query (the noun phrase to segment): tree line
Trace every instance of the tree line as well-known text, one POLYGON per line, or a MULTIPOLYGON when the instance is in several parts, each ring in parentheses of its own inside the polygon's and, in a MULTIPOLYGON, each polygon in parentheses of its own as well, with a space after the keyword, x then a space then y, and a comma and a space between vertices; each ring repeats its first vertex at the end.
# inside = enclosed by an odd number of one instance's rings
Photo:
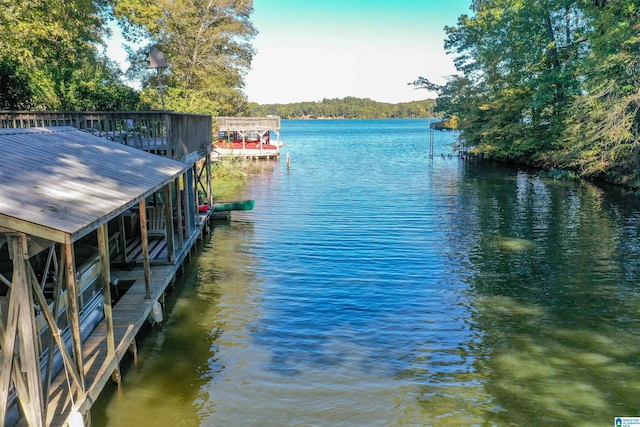
POLYGON ((424 78, 419 78, 414 84, 438 93, 438 110, 456 118, 463 142, 469 149, 500 160, 526 163, 549 169, 566 169, 574 171, 585 177, 603 179, 637 189, 640 188, 640 3, 636 0, 472 0, 471 13, 460 17, 456 26, 446 27, 445 49, 454 56, 458 72, 443 85, 436 85, 424 78))
POLYGON ((437 102, 433 99, 394 104, 378 102, 366 98, 346 97, 342 99, 324 99, 319 102, 303 102, 283 104, 268 104, 260 105, 252 102, 249 106, 250 115, 257 116, 275 115, 287 119, 310 118, 332 118, 355 119, 394 118, 425 118, 434 117, 434 112, 437 102))
POLYGON ((17 110, 143 110, 163 108, 158 85, 162 83, 166 109, 170 110, 218 115, 232 115, 247 108, 247 101, 242 92, 244 76, 249 68, 254 51, 250 42, 257 32, 250 21, 253 2, 248 0, 31 0, 3 2, 0 14, 0 109, 17 110), (139 49, 128 48, 128 60, 132 64, 125 74, 105 52, 105 40, 111 35, 108 23, 117 23, 127 41, 136 43, 139 49), (165 53, 169 67, 160 71, 147 68, 147 56, 153 44, 165 53), (126 80, 139 82, 139 89, 134 89, 125 84, 126 80))

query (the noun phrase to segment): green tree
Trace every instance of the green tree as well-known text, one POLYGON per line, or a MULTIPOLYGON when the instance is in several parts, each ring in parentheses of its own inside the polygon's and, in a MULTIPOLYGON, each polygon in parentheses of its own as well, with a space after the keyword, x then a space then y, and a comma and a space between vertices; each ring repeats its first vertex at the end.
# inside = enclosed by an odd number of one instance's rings
MULTIPOLYGON (((167 109, 221 115, 232 115, 241 113, 248 108, 246 99, 242 92, 244 77, 249 68, 254 52, 250 42, 257 32, 249 19, 253 9, 252 0, 115 0, 114 11, 127 37, 132 40, 149 39, 165 53, 170 66, 164 73, 164 83, 167 87, 165 96, 167 109)), ((136 52, 131 52, 131 61, 136 64, 133 69, 142 78, 143 90, 142 98, 156 108, 160 108, 157 76, 144 69, 146 56, 150 49, 146 47, 136 52)))
POLYGON ((107 31, 105 23, 109 15, 109 0, 33 0, 29 1, 3 1, 0 10, 0 83, 2 108, 29 109, 120 109, 124 106, 131 108, 137 104, 137 95, 123 83, 121 73, 100 54, 103 38, 107 31))
POLYGON ((590 23, 589 52, 581 63, 579 71, 583 81, 581 95, 575 98, 566 134, 565 161, 585 176, 602 178, 636 188, 640 186, 640 164, 639 141, 640 113, 640 2, 635 0, 585 2, 583 10, 590 23))
MULTIPOLYGON (((579 89, 575 59, 580 56, 580 44, 577 40, 586 26, 575 1, 565 0, 487 0, 473 2, 474 16, 460 16, 457 26, 445 28, 448 35, 445 46, 448 52, 456 55, 455 63, 461 75, 452 78, 448 84, 436 88, 440 92, 439 105, 447 105, 449 113, 458 116, 464 141, 479 150, 504 160, 535 161, 542 146, 558 141, 562 133, 569 96, 577 93, 579 89)), ((429 87, 428 81, 417 81, 418 85, 429 87)))

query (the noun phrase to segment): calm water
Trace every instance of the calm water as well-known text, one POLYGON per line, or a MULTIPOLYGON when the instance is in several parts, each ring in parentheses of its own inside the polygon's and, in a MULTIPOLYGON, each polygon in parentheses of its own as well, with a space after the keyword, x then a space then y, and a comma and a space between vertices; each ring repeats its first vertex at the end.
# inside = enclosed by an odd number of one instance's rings
POLYGON ((436 134, 436 158, 428 160, 428 123, 422 119, 375 121, 283 121, 282 137, 292 161, 289 172, 282 161, 264 164, 242 197, 257 199, 254 211, 233 214, 232 223, 217 228, 169 298, 167 324, 153 331, 140 348, 139 363, 127 370, 122 391, 105 393, 93 410, 94 426, 484 426, 613 425, 614 416, 640 416, 640 205, 614 189, 603 190, 590 184, 547 180, 530 171, 442 158, 456 135, 449 133, 436 134))

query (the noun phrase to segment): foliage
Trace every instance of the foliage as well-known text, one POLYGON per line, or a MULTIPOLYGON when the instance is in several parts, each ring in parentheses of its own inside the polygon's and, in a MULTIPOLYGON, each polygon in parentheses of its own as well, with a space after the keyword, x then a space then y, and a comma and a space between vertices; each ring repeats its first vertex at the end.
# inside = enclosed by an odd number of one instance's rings
POLYGON ((63 2, 52 0, 33 0, 28 2, 24 1, 3 2, 0 11, 0 28, 3 35, 0 39, 0 88, 2 92, 0 99, 1 107, 11 109, 79 109, 87 107, 94 109, 120 108, 124 105, 129 106, 136 102, 136 95, 123 84, 120 73, 100 55, 100 46, 105 30, 104 26, 107 15, 108 0, 71 0, 63 2))
POLYGON ((234 195, 245 186, 249 175, 248 171, 250 167, 248 159, 237 157, 223 157, 212 163, 211 167, 212 177, 212 188, 215 200, 223 200, 234 195))
POLYGON ((435 100, 428 100, 394 104, 377 102, 372 100, 352 97, 347 97, 342 99, 325 99, 320 102, 303 102, 287 104, 273 104, 261 105, 251 102, 249 111, 250 115, 257 116, 276 115, 286 119, 299 118, 342 118, 349 119, 358 118, 362 119, 381 118, 425 118, 434 117, 435 100))
POLYGON ((640 124, 640 2, 636 0, 603 1, 571 0, 483 0, 473 2, 471 16, 461 15, 456 26, 448 27, 445 48, 456 56, 455 63, 460 74, 451 77, 445 85, 435 85, 423 78, 416 80, 414 85, 439 92, 438 109, 458 118, 464 144, 474 150, 502 160, 524 162, 548 168, 571 169, 587 177, 597 177, 634 187, 640 187, 640 147, 638 135, 640 124))
MULTIPOLYGON (((249 19, 253 11, 252 0, 114 0, 114 11, 127 37, 132 40, 149 39, 164 52, 170 66, 163 72, 162 83, 166 86, 165 97, 166 108, 186 112, 209 113, 213 115, 234 115, 246 109, 246 100, 242 92, 244 76, 248 70, 254 51, 249 42, 257 33, 249 19)), ((146 69, 146 58, 151 46, 145 46, 139 50, 128 52, 133 66, 130 75, 142 80, 142 99, 158 109, 162 107, 158 91, 158 74, 146 69)))

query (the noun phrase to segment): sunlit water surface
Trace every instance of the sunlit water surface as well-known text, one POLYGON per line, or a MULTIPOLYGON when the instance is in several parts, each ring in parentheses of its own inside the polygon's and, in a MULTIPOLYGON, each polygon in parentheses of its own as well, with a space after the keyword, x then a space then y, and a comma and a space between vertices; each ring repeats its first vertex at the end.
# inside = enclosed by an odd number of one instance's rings
POLYGON ((436 133, 434 159, 428 157, 428 122, 424 120, 383 120, 379 121, 283 121, 282 139, 287 143, 280 162, 263 163, 242 197, 256 199, 254 211, 234 213, 230 224, 219 226, 168 297, 166 325, 154 328, 139 349, 139 362, 127 370, 121 392, 109 387, 93 409, 93 426, 482 426, 613 425, 615 415, 640 415, 640 205, 614 188, 604 190, 590 184, 549 180, 527 170, 459 161, 448 157, 455 133, 436 133), (290 171, 285 164, 286 153, 291 157, 290 171))

